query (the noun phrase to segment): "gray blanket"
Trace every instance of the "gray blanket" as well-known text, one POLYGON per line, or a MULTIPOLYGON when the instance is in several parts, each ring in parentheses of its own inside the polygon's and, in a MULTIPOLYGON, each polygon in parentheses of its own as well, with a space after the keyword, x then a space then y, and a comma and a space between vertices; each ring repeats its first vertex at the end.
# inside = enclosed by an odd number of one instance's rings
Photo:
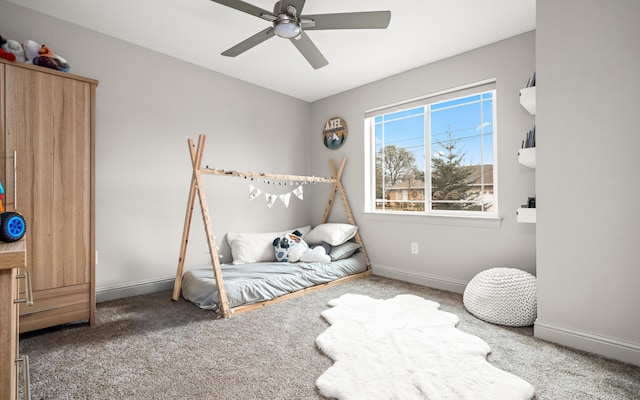
MULTIPOLYGON (((282 295, 320 284, 330 282, 343 277, 366 271, 366 262, 363 254, 359 252, 348 258, 328 263, 299 263, 267 262, 235 265, 225 264, 220 265, 230 308, 273 299, 282 295)), ((187 270, 183 275, 182 282, 182 294, 185 299, 204 309, 219 310, 219 304, 218 292, 212 267, 187 270)))

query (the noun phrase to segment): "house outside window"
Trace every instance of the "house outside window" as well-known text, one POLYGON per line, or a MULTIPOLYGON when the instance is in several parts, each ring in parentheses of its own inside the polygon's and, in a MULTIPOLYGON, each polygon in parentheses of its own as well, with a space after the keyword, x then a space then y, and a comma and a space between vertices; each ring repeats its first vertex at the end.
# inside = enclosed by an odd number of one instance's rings
POLYGON ((496 124, 496 94, 494 81, 487 81, 366 112, 365 125, 367 140, 367 158, 369 166, 365 209, 369 212, 386 213, 407 213, 466 216, 497 216, 496 124))

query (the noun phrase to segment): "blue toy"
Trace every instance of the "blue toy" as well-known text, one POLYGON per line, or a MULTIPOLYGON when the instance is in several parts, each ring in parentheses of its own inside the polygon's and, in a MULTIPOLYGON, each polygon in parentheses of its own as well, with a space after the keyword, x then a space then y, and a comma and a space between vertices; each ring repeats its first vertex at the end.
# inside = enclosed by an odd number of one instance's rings
POLYGON ((0 241, 9 243, 10 242, 14 242, 20 240, 24 235, 26 231, 26 223, 22 215, 16 212, 4 212, 3 200, 4 192, 4 188, 0 182, 0 241))

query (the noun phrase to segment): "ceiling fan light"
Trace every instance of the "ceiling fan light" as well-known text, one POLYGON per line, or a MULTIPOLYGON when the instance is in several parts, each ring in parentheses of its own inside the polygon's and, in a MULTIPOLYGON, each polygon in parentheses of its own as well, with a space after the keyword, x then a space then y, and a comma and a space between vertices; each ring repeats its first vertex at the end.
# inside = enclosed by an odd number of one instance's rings
POLYGON ((299 25, 293 20, 282 20, 275 24, 274 30, 276 35, 280 37, 289 39, 294 38, 300 35, 301 29, 299 25))

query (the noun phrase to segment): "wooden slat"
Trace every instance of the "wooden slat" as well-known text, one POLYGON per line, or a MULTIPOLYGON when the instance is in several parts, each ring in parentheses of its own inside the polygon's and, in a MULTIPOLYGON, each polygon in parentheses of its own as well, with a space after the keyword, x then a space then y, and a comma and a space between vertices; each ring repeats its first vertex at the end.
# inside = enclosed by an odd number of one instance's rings
POLYGON ((188 138, 188 143, 193 172, 192 171, 192 176, 184 225, 180 252, 178 266, 176 274, 176 278, 174 284, 174 289, 172 298, 175 302, 179 300, 181 289, 181 283, 189 236, 195 200, 197 180, 196 179, 196 156, 195 147, 192 140, 188 138))
POLYGON ((212 169, 208 168, 202 168, 201 171, 204 174, 235 177, 241 177, 255 179, 270 179, 274 180, 287 181, 319 183, 330 183, 335 182, 335 178, 308 176, 292 175, 268 173, 243 172, 231 170, 212 169))
POLYGON ((283 295, 273 299, 257 303, 235 307, 230 310, 233 315, 257 309, 276 303, 294 298, 340 284, 367 276, 372 274, 371 270, 367 270, 367 271, 347 276, 333 281, 303 289, 283 295))
POLYGON ((329 162, 332 173, 333 181, 333 185, 322 220, 321 219, 322 223, 326 223, 330 214, 338 185, 340 182, 341 176, 345 166, 346 162, 346 158, 343 158, 340 165, 340 169, 336 170, 334 161, 330 158, 329 162))
POLYGON ((218 255, 217 251, 217 247, 209 214, 209 210, 204 191, 201 177, 200 168, 206 136, 200 134, 199 142, 196 154, 196 160, 194 164, 196 183, 197 193, 201 208, 204 225, 213 269, 216 282, 222 315, 224 318, 229 317, 230 309, 224 284, 218 255))
MULTIPOLYGON (((349 222, 353 225, 357 225, 355 219, 353 215, 343 186, 339 179, 336 186, 340 195, 347 218, 349 222)), ((360 250, 363 254, 365 258, 366 264, 368 269, 370 269, 370 261, 367 254, 365 247, 360 234, 359 229, 356 233, 355 238, 356 242, 361 246, 360 250)), ((339 171, 340 176, 342 174, 342 170, 344 166, 344 162, 339 171)), ((332 162, 332 169, 335 169, 335 167, 332 162)))

